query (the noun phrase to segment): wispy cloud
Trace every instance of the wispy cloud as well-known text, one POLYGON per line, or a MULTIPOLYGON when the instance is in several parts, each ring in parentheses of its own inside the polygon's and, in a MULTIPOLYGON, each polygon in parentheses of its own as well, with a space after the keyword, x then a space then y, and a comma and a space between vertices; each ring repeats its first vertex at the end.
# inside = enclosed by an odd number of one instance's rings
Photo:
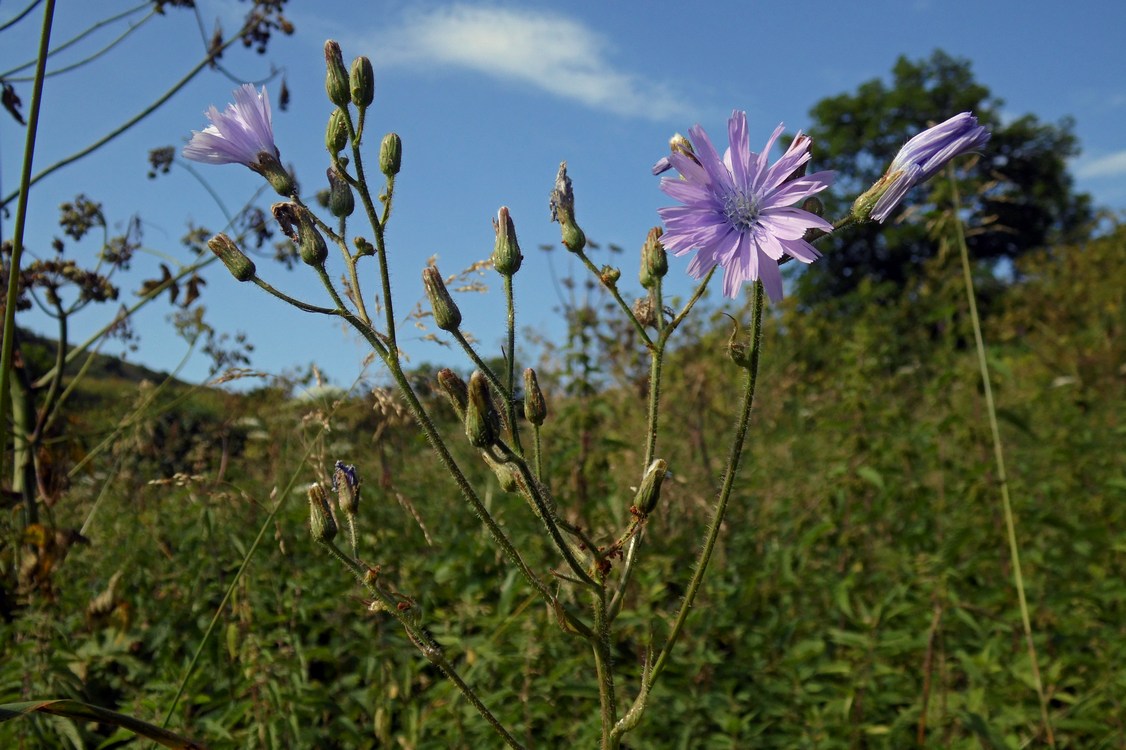
POLYGON ((407 14, 400 25, 378 32, 379 64, 423 68, 450 67, 472 70, 488 76, 528 84, 559 97, 617 114, 658 120, 683 115, 688 107, 669 87, 616 67, 609 57, 613 47, 605 37, 576 20, 554 12, 545 12, 456 4, 407 14))
POLYGON ((1090 179, 1126 176, 1126 150, 1122 150, 1083 162, 1075 167, 1075 175, 1082 179, 1090 179))

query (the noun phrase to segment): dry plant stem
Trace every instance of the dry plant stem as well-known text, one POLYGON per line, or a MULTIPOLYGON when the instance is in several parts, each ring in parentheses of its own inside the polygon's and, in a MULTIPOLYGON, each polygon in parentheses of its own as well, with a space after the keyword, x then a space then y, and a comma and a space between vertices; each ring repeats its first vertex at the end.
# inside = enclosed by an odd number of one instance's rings
POLYGON ((321 545, 354 575, 367 591, 379 601, 383 609, 394 617, 406 631, 410 639, 429 662, 439 668, 447 678, 451 680, 462 694, 510 748, 522 748, 485 705, 445 656, 439 644, 398 609, 397 603, 376 585, 367 579, 365 567, 346 555, 331 541, 322 541, 321 545))
MULTIPOLYGON (((754 319, 751 336, 751 358, 743 391, 743 402, 738 419, 735 423, 735 432, 721 490, 699 560, 668 636, 647 678, 643 680, 634 705, 640 707, 644 705, 655 682, 661 675, 694 603, 718 540, 739 469, 739 464, 751 419, 751 409, 754 402, 754 388, 757 384, 762 341, 762 282, 755 282, 754 287, 754 319)), ((616 725, 609 748, 617 748, 624 734, 640 721, 640 712, 631 708, 627 716, 632 719, 628 723, 624 720, 616 725)))
POLYGON ((504 284, 507 312, 507 352, 505 352, 507 364, 507 383, 505 405, 505 412, 514 449, 519 455, 523 456, 524 452, 520 441, 514 396, 515 392, 515 312, 513 294, 513 283, 512 275, 504 275, 504 284))
POLYGON ((976 349, 992 440, 1003 514, 1006 526, 1006 531, 1019 607, 1034 684, 1039 699, 1041 718, 1046 741, 1051 748, 1056 746, 1039 667, 1025 592, 1014 518, 1011 505, 1001 436, 991 386, 989 371, 977 306, 964 228, 958 215, 960 198, 952 165, 947 170, 951 185, 953 208, 951 213, 954 221, 961 258, 963 277, 974 336, 976 349))
MULTIPOLYGON (((3 327, 3 338, 0 344, 0 429, 7 431, 7 419, 5 413, 6 397, 14 383, 9 381, 12 363, 14 339, 14 321, 18 292, 29 191, 34 181, 31 175, 42 98, 43 82, 55 7, 55 0, 46 0, 34 84, 27 122, 23 164, 20 177, 12 250, 9 268, 9 284, 6 292, 3 327)), ((31 523, 36 516, 34 496, 29 496, 26 509, 26 522, 31 523)), ((0 476, 4 475, 4 451, 0 450, 0 476)))

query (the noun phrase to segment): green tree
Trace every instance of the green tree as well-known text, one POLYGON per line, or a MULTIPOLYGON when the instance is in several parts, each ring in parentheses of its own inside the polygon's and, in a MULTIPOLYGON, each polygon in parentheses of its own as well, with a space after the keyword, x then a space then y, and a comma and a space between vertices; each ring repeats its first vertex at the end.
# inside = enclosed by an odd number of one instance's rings
MULTIPOLYGON (((849 202, 879 178, 904 142, 923 129, 963 111, 972 111, 992 132, 991 140, 979 158, 964 157, 957 162, 962 200, 969 212, 970 250, 975 258, 985 260, 1013 259, 1045 244, 1079 240, 1093 216, 1089 196, 1076 192, 1065 162, 1079 151, 1071 119, 1047 125, 1030 113, 1004 123, 1001 114, 1003 102, 973 78, 970 62, 936 50, 928 59, 913 62, 902 56, 894 66, 890 86, 878 78, 862 84, 856 91, 824 99, 812 108, 810 135, 814 140, 815 168, 838 171, 834 197, 826 197, 826 216, 841 216, 848 210, 849 202)), ((865 279, 903 287, 939 249, 927 224, 949 205, 949 183, 938 179, 913 189, 883 226, 867 223, 836 233, 819 247, 826 254, 803 275, 799 287, 802 300, 810 305, 849 294, 865 279)))

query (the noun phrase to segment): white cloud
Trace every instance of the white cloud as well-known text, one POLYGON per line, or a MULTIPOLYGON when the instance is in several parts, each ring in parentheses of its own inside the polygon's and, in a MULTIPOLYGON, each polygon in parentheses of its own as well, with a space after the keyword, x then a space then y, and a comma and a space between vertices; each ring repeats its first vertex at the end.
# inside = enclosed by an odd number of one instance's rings
POLYGON ((1082 179, 1089 179, 1126 176, 1126 150, 1116 152, 1087 161, 1075 167, 1075 175, 1082 179))
POLYGON ((590 107, 623 115, 659 119, 684 115, 686 108, 669 88, 616 68, 607 57, 611 45, 603 36, 575 20, 556 13, 457 4, 409 14, 399 27, 379 32, 379 64, 418 67, 454 67, 472 70, 489 76, 528 84, 562 98, 577 101, 590 107))

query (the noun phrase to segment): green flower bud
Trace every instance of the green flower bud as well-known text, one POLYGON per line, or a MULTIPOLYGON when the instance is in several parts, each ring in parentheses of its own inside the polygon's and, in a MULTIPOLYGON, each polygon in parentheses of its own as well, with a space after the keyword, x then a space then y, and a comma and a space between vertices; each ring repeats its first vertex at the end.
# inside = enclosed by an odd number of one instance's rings
POLYGON ((376 255, 375 247, 365 238, 361 236, 358 236, 353 239, 354 244, 357 249, 357 257, 372 256, 376 255))
POLYGON ((612 288, 615 287, 621 276, 621 271, 617 268, 608 265, 604 265, 600 270, 600 281, 605 285, 612 288))
POLYGON ((310 530, 313 540, 323 543, 331 542, 337 534, 338 528, 335 520, 324 489, 319 483, 313 483, 308 490, 308 496, 310 507, 310 530))
POLYGON ((400 171, 402 155, 402 143, 400 137, 394 133, 388 133, 383 139, 381 143, 379 159, 381 172, 388 177, 396 175, 400 171))
POLYGON ((653 512, 659 500, 663 482, 667 474, 667 462, 661 459, 657 459, 651 463, 635 496, 633 506, 640 515, 646 516, 653 512))
POLYGON ((448 368, 442 368, 437 375, 439 386, 449 401, 459 419, 464 420, 468 401, 468 388, 466 384, 458 375, 448 368))
POLYGON ((331 102, 339 107, 346 107, 350 100, 348 73, 343 63, 342 54, 339 44, 333 40, 327 40, 324 46, 324 51, 326 66, 326 77, 325 84, 328 97, 331 102))
POLYGON ((459 309, 449 293, 437 268, 432 266, 428 266, 423 269, 422 275, 425 289, 431 305, 435 324, 439 329, 452 332, 458 329, 462 321, 462 317, 459 309))
POLYGON ((666 275, 668 270, 667 254, 660 240, 663 231, 661 227, 654 227, 649 232, 641 253, 640 281, 643 287, 649 289, 654 287, 659 279, 666 275))
POLYGON ((301 258, 307 264, 314 267, 322 266, 327 258, 327 246, 308 210, 296 203, 277 203, 272 205, 272 212, 286 236, 298 245, 301 258))
POLYGON ((209 240, 207 244, 214 254, 218 256, 237 281, 243 282, 248 281, 254 277, 256 273, 255 265, 226 234, 220 233, 209 240))
POLYGON ((542 392, 539 387, 535 371, 531 367, 524 370, 524 412, 527 420, 537 426, 541 426, 545 421, 547 414, 546 403, 542 392))
POLYGON ((326 172, 329 184, 329 197, 328 206, 331 213, 338 218, 347 217, 353 213, 355 206, 354 196, 350 185, 334 166, 328 168, 326 172))
POLYGON ((566 162, 561 162, 554 187, 550 197, 551 220, 560 224, 563 245, 571 252, 579 252, 585 247, 586 243, 585 235, 575 221, 574 210, 574 199, 572 183, 566 172, 566 162))
POLYGON ((470 379, 464 425, 466 435, 471 445, 478 448, 485 448, 495 444, 500 433, 499 417, 493 405, 487 380, 481 371, 474 371, 470 379))
POLYGON ((366 108, 372 103, 374 96, 374 75, 372 65, 369 59, 363 55, 355 59, 352 64, 349 78, 351 99, 352 103, 359 108, 366 108))
POLYGON ((517 239, 515 228, 507 207, 500 207, 498 214, 498 218, 492 221, 496 236, 495 247, 492 258, 495 270, 502 275, 510 277, 519 270, 523 258, 517 239))
POLYGON ((728 357, 738 366, 748 370, 751 366, 750 350, 748 344, 739 340, 741 333, 739 324, 733 317, 733 330, 726 348, 728 357))
POLYGON ((328 151, 335 156, 347 146, 348 137, 347 115, 342 109, 336 108, 330 116, 326 129, 325 144, 328 151))
POLYGON ((355 517, 358 511, 360 492, 360 484, 355 467, 339 460, 335 462, 332 484, 333 488, 337 494, 338 504, 342 512, 351 517, 355 517))

